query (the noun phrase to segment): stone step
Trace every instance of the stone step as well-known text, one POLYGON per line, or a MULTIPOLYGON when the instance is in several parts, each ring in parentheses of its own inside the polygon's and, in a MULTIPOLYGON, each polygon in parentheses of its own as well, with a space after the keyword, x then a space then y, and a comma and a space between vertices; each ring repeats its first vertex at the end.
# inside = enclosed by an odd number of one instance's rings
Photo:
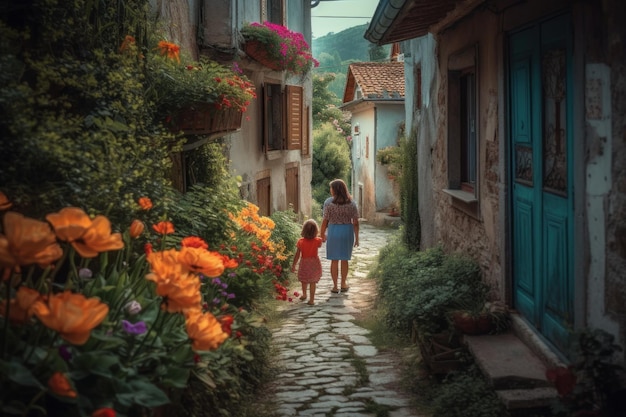
POLYGON ((512 332, 495 335, 464 336, 464 341, 479 367, 509 411, 515 411, 516 416, 532 415, 531 410, 535 412, 547 409, 551 403, 557 399, 557 393, 546 377, 546 366, 537 354, 512 332))

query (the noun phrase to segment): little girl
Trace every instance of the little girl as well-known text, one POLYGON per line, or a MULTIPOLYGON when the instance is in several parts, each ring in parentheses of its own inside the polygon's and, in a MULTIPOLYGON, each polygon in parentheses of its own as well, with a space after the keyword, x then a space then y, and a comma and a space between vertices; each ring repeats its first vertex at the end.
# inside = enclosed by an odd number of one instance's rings
POLYGON ((320 280, 322 273, 322 268, 320 259, 318 255, 318 250, 322 244, 322 239, 318 237, 319 229, 315 220, 311 219, 306 221, 303 225, 301 233, 302 238, 297 241, 297 248, 291 269, 293 273, 299 260, 300 264, 298 271, 298 278, 302 286, 302 295, 299 299, 303 301, 307 299, 307 285, 308 283, 310 297, 307 305, 314 305, 314 300, 316 287, 316 283, 320 280))

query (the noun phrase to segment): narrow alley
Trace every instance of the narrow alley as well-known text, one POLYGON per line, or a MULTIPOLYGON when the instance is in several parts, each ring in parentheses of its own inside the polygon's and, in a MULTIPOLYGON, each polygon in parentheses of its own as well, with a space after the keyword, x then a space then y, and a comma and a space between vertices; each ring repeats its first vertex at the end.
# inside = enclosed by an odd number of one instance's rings
POLYGON ((331 293, 332 283, 329 273, 329 262, 325 258, 325 244, 320 251, 324 273, 318 285, 315 306, 310 306, 294 297, 294 301, 281 306, 285 314, 280 327, 273 330, 274 346, 278 352, 277 359, 280 372, 270 388, 271 398, 266 400, 278 405, 278 416, 315 416, 319 417, 342 416, 346 417, 375 416, 382 411, 389 417, 418 417, 410 404, 410 399, 396 388, 400 386, 400 371, 393 353, 380 352, 368 338, 369 331, 355 324, 355 317, 364 315, 371 309, 376 297, 376 281, 367 277, 369 268, 376 259, 379 251, 396 232, 392 229, 377 228, 362 222, 360 232, 360 247, 354 249, 348 280, 349 291, 338 294, 331 293))

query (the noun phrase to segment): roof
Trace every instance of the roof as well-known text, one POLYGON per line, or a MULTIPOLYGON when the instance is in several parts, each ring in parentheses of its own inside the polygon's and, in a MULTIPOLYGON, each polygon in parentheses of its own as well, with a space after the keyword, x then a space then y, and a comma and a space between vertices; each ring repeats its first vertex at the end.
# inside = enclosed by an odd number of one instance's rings
POLYGON ((363 99, 403 99, 405 95, 404 66, 404 62, 362 62, 349 64, 346 85, 344 92, 343 104, 354 100, 356 88, 360 86, 363 99))
POLYGON ((379 45, 402 41, 423 36, 430 32, 436 33, 432 26, 437 24, 442 25, 438 29, 445 27, 446 23, 451 24, 456 20, 475 8, 479 4, 485 0, 380 0, 371 22, 364 36, 368 40, 379 45))

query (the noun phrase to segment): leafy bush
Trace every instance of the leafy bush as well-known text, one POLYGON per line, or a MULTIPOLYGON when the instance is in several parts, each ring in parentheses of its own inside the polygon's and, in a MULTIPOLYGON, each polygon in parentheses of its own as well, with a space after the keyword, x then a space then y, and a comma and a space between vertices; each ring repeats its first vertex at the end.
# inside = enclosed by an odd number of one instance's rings
POLYGON ((505 417, 509 415, 503 404, 494 392, 492 388, 484 379, 476 367, 472 366, 467 371, 450 373, 444 380, 441 385, 436 386, 434 396, 431 400, 432 402, 432 417, 505 417))
POLYGON ((414 252, 408 249, 401 239, 397 239, 381 250, 377 267, 372 273, 379 277, 379 294, 386 307, 387 314, 386 320, 390 326, 402 331, 409 331, 414 320, 422 333, 436 333, 448 328, 447 313, 453 309, 484 302, 488 286, 481 281, 480 270, 476 262, 465 256, 458 254, 445 254, 441 247, 436 247, 420 252, 414 252))
POLYGON ((332 180, 336 178, 341 178, 349 184, 349 179, 351 163, 350 158, 350 150, 344 138, 331 123, 326 123, 319 129, 314 130, 313 153, 312 170, 313 174, 311 183, 313 197, 317 202, 322 203, 329 195, 329 185, 332 180))

